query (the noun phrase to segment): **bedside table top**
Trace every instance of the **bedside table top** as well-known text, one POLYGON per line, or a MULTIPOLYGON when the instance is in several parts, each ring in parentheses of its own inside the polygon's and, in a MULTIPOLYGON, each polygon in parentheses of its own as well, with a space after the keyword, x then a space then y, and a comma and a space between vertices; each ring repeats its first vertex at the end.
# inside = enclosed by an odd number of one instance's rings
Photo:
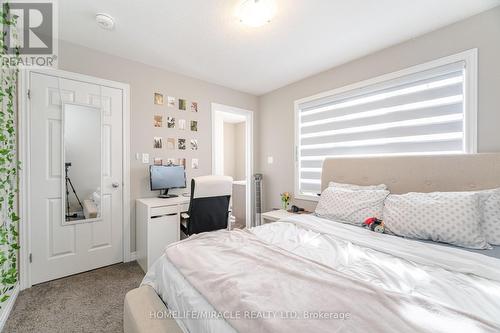
POLYGON ((294 213, 281 209, 277 210, 273 210, 266 212, 262 214, 262 218, 267 220, 276 221, 280 220, 280 219, 295 215, 306 214, 311 213, 309 212, 294 213))

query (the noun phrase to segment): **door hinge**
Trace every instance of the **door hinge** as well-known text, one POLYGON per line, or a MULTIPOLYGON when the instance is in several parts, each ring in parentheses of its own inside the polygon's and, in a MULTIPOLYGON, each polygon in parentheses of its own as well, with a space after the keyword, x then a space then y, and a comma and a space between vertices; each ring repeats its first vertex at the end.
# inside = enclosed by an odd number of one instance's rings
POLYGON ((27 91, 27 95, 28 99, 31 99, 31 92, 29 88, 27 91))
POLYGON ((30 253, 29 256, 29 262, 32 263, 32 253, 30 253))

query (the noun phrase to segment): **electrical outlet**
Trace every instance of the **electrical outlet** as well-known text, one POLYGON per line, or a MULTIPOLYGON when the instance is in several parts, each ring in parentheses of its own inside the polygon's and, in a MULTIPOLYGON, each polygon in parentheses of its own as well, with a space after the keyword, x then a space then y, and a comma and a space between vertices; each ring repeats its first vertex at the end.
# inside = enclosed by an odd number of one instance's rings
POLYGON ((274 162, 273 156, 268 156, 267 159, 268 164, 273 164, 274 162))
POLYGON ((149 164, 149 154, 145 153, 143 153, 142 156, 142 163, 145 164, 149 164))

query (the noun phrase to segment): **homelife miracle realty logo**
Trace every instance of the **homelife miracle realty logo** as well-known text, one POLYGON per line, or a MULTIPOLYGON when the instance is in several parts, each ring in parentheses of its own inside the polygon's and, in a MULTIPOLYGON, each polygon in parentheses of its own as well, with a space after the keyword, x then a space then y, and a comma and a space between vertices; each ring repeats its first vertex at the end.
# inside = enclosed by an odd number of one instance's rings
POLYGON ((57 67, 58 38, 57 21, 57 9, 56 2, 52 0, 39 1, 33 0, 29 1, 17 0, 12 1, 2 1, 3 12, 8 14, 10 20, 14 20, 15 24, 11 25, 4 25, 2 28, 4 41, 4 45, 7 47, 6 54, 2 59, 2 65, 6 65, 17 66, 57 67), (16 48, 19 52, 19 56, 16 56, 16 48))

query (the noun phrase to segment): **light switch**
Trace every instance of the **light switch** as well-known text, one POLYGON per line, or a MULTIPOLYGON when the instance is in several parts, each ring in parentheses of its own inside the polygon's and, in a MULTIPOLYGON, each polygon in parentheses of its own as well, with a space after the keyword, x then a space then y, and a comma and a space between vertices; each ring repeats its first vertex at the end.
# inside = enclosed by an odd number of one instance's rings
POLYGON ((135 155, 135 159, 138 160, 142 159, 141 158, 140 153, 136 153, 135 155))
POLYGON ((268 164, 273 164, 274 161, 273 156, 268 156, 267 159, 268 164))
POLYGON ((143 153, 142 156, 142 163, 145 164, 149 164, 149 154, 145 153, 143 153))

